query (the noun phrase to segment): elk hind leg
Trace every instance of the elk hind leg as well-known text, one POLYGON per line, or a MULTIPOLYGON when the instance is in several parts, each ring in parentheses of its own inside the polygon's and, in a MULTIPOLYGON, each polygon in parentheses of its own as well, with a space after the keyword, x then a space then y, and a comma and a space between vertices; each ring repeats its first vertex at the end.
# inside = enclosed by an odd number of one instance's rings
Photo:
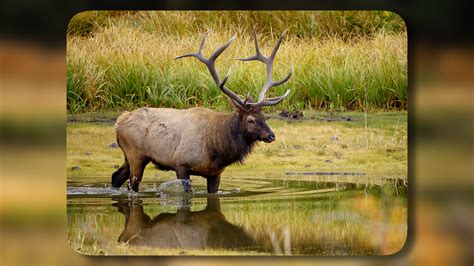
POLYGON ((208 176, 207 179, 207 189, 208 193, 216 193, 218 190, 220 182, 220 175, 216 175, 218 176, 208 176))
POLYGON ((125 161, 121 167, 116 171, 112 174, 112 178, 111 182, 112 186, 116 188, 120 188, 124 182, 130 178, 130 166, 127 159, 125 157, 125 161))

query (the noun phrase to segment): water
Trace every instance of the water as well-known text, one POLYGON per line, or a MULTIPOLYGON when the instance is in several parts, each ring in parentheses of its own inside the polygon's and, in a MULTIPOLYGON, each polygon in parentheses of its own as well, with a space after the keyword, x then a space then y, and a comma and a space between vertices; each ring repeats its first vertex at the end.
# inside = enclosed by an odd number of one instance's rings
POLYGON ((161 254, 178 250, 180 255, 192 250, 194 255, 206 254, 212 249, 212 255, 226 254, 230 251, 245 255, 273 254, 290 255, 383 255, 396 253, 404 244, 407 232, 407 185, 397 179, 360 176, 314 176, 275 174, 243 173, 238 176, 233 174, 234 178, 223 177, 219 193, 212 195, 206 194, 205 179, 193 176, 192 193, 184 193, 179 180, 164 180, 144 181, 140 186, 140 192, 130 192, 126 188, 114 189, 107 183, 93 181, 69 182, 67 188, 68 201, 67 205, 69 236, 69 241, 73 248, 84 254, 161 254))

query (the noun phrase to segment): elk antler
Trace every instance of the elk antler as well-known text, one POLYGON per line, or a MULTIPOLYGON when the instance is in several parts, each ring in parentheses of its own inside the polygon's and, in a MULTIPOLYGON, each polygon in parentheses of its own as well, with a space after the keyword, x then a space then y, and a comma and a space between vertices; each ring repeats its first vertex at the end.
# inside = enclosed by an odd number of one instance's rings
POLYGON ((293 71, 293 64, 288 75, 280 81, 272 81, 272 72, 274 59, 277 51, 283 39, 286 34, 287 30, 284 31, 278 40, 270 56, 266 58, 260 51, 258 45, 257 36, 254 29, 254 35, 256 51, 256 55, 249 58, 237 59, 243 61, 248 61, 257 60, 263 62, 266 66, 266 81, 259 95, 258 101, 254 103, 244 100, 226 87, 225 84, 231 72, 231 67, 222 81, 220 79, 215 68, 215 60, 234 40, 236 36, 235 34, 227 43, 216 50, 212 54, 209 58, 205 58, 202 54, 202 50, 207 36, 210 31, 206 32, 201 42, 198 52, 185 54, 177 57, 174 59, 179 59, 185 57, 194 57, 196 58, 206 65, 214 80, 221 90, 235 102, 245 108, 258 108, 264 106, 272 106, 278 104, 288 96, 291 90, 287 90, 285 94, 281 96, 270 98, 266 98, 266 93, 270 88, 278 86, 289 80, 293 71))
POLYGON ((220 54, 233 42, 237 35, 235 35, 224 45, 215 50, 209 58, 205 58, 202 54, 202 50, 204 46, 205 41, 209 31, 207 31, 204 36, 201 42, 198 52, 185 54, 177 57, 174 59, 178 59, 186 57, 194 57, 206 65, 211 75, 216 83, 223 92, 230 97, 233 101, 237 103, 243 107, 245 107, 244 100, 227 88, 224 85, 228 78, 230 72, 230 68, 228 73, 222 82, 220 79, 215 68, 215 61, 220 54))
POLYGON ((260 51, 258 45, 257 36, 254 28, 254 39, 255 43, 256 55, 246 58, 242 58, 237 60, 244 61, 250 61, 257 60, 263 62, 266 66, 266 82, 263 87, 259 95, 258 101, 255 103, 247 103, 247 106, 252 107, 271 106, 275 105, 279 103, 289 95, 290 91, 291 90, 287 90, 285 94, 281 96, 272 98, 266 98, 266 93, 270 88, 278 86, 288 81, 292 75, 293 69, 293 64, 287 76, 281 80, 277 81, 272 81, 272 72, 274 59, 277 52, 283 39, 287 32, 287 30, 283 31, 276 44, 270 56, 266 58, 260 51))

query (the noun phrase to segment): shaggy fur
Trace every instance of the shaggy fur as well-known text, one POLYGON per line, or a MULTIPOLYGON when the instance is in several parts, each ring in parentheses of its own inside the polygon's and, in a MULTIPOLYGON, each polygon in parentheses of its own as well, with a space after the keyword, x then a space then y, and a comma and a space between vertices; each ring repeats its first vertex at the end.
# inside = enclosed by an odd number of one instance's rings
POLYGON ((190 175, 199 175, 208 179, 208 192, 216 192, 218 188, 221 174, 225 167, 236 162, 241 162, 251 151, 256 141, 261 140, 267 141, 273 133, 266 124, 260 110, 245 110, 239 109, 232 113, 226 114, 203 108, 194 108, 183 110, 164 108, 143 108, 130 112, 126 112, 118 118, 115 127, 117 135, 117 141, 125 156, 125 162, 112 176, 112 183, 113 187, 120 187, 128 178, 132 188, 137 191, 146 165, 150 162, 154 163, 160 170, 175 170, 179 179, 188 179, 190 175))

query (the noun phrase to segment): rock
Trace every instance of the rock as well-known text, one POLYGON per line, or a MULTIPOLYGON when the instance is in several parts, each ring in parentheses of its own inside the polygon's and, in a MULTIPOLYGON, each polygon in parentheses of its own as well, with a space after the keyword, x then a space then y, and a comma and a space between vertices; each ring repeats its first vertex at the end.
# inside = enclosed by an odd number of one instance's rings
POLYGON ((71 169, 73 171, 77 171, 82 169, 78 166, 72 166, 71 169))
POLYGON ((161 184, 160 185, 157 190, 157 193, 163 196, 164 195, 170 195, 191 192, 191 185, 192 181, 190 179, 186 180, 175 179, 173 180, 167 181, 161 184))
POLYGON ((289 117, 289 111, 285 109, 283 110, 281 110, 283 111, 279 113, 279 116, 284 117, 289 117))
POLYGON ((119 148, 119 145, 117 143, 113 143, 107 146, 110 148, 119 148))
POLYGON ((290 119, 295 120, 299 120, 303 119, 304 116, 302 112, 300 111, 293 111, 295 112, 290 112, 289 117, 290 119))
POLYGON ((287 118, 291 120, 301 120, 304 116, 302 112, 300 111, 295 111, 291 112, 285 109, 283 111, 279 113, 279 116, 287 118))

